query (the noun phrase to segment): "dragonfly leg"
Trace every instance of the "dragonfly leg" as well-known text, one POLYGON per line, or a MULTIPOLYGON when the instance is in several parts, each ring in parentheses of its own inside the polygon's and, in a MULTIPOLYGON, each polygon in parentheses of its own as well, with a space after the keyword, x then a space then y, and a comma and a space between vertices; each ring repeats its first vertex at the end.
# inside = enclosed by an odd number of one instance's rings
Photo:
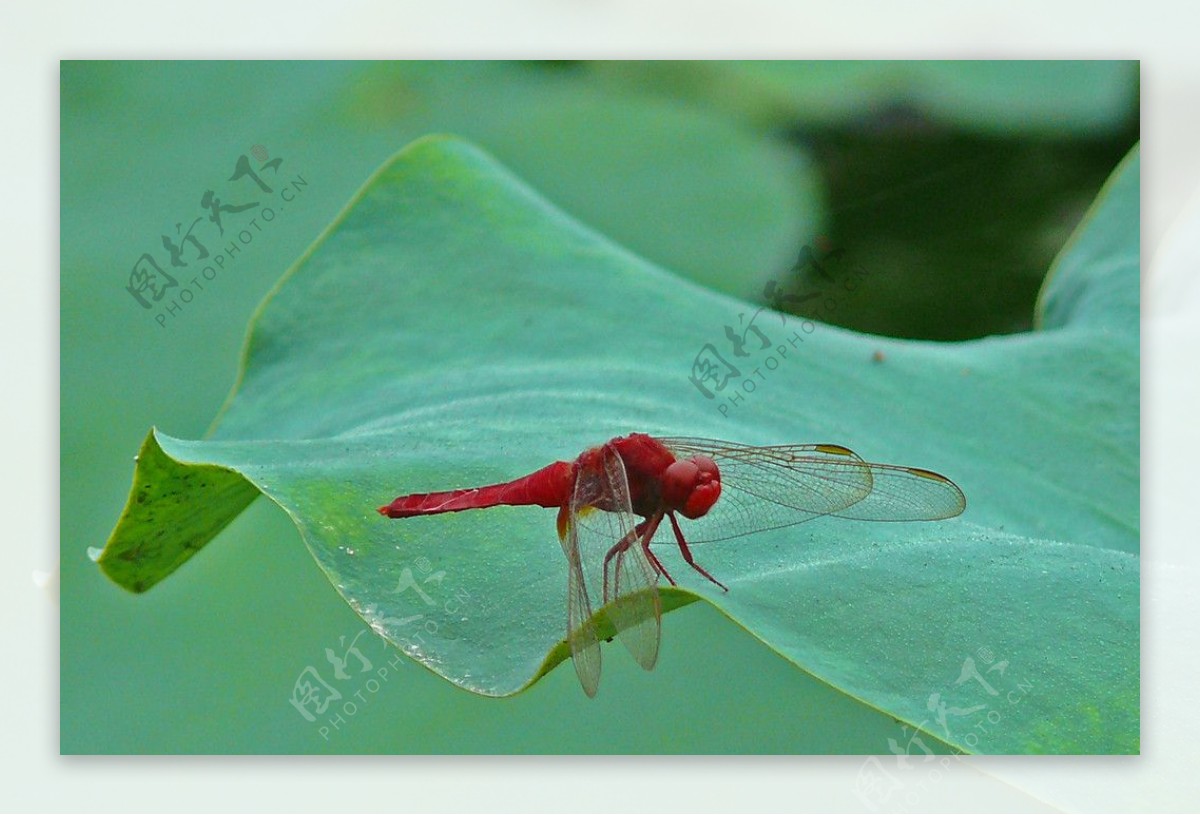
POLYGON ((641 537, 641 546, 653 568, 660 574, 673 586, 677 585, 675 581, 667 571, 665 567, 649 547, 661 521, 663 515, 660 513, 651 520, 644 522, 639 528, 649 525, 641 537))
POLYGON ((653 567, 673 586, 678 585, 672 577, 667 571, 663 565, 649 547, 649 543, 644 543, 644 550, 653 567))
MULTIPOLYGON (((610 595, 608 587, 609 563, 615 557, 621 557, 636 540, 643 539, 643 546, 648 545, 645 541, 654 534, 661 518, 657 518, 653 523, 648 519, 639 524, 620 541, 607 552, 603 561, 603 596, 606 603, 616 592, 610 595), (646 532, 648 525, 650 530, 647 536, 646 532)), ((614 590, 619 590, 620 586, 616 586, 614 590)))
POLYGON ((687 545, 686 541, 675 517, 673 512, 668 513, 677 543, 685 560, 693 569, 697 571, 709 580, 727 592, 728 588, 714 577, 700 565, 696 563, 687 545))
POLYGON ((612 598, 621 587, 615 585, 613 594, 609 593, 609 564, 615 556, 619 559, 630 547, 634 541, 639 541, 653 568, 667 579, 672 586, 677 584, 650 549, 649 545, 662 519, 661 514, 652 518, 648 518, 640 523, 627 535, 607 552, 603 561, 603 589, 605 602, 612 598))
POLYGON ((614 595, 609 592, 609 563, 615 557, 625 552, 631 544, 640 534, 641 524, 608 550, 603 560, 602 572, 603 574, 603 599, 605 603, 614 595))

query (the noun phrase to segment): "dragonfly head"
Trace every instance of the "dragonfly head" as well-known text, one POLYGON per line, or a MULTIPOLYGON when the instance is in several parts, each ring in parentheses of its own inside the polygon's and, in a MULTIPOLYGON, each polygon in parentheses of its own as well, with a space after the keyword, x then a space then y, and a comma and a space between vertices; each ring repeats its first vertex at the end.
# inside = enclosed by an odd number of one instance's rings
POLYGON ((679 512, 689 519, 699 518, 707 513, 717 501, 721 490, 720 475, 716 462, 705 456, 696 456, 689 459, 676 461, 667 467, 661 476, 662 497, 669 509, 679 512))

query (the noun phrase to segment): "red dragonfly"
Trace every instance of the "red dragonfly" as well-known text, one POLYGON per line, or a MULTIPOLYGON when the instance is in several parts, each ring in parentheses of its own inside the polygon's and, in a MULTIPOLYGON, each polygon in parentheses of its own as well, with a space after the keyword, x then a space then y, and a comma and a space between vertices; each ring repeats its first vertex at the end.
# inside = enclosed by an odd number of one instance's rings
POLYGON ((677 583, 651 548, 651 542, 676 543, 687 565, 724 591, 729 589, 695 560, 689 544, 725 540, 826 516, 875 521, 929 521, 958 516, 967 505, 962 491, 945 476, 923 469, 866 462, 848 448, 833 443, 758 447, 698 438, 663 438, 635 433, 589 449, 573 461, 558 461, 516 480, 483 487, 401 496, 377 511, 392 519, 509 505, 531 505, 558 509, 558 533, 569 566, 567 639, 575 668, 586 694, 596 695, 601 670, 600 635, 591 598, 598 597, 617 635, 643 669, 655 667, 661 635, 661 605, 657 587, 660 575, 672 585, 677 583), (685 537, 679 518, 698 521, 685 537))

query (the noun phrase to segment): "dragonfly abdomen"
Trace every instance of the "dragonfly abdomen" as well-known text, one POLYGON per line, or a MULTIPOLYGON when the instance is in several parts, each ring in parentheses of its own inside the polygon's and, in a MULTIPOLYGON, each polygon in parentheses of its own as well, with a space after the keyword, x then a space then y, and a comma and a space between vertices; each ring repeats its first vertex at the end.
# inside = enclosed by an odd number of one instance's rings
POLYGON ((571 490, 571 464, 567 462, 556 462, 531 474, 512 481, 475 488, 405 495, 378 509, 379 513, 391 518, 403 518, 493 507, 503 505, 524 506, 561 507, 569 501, 571 490))

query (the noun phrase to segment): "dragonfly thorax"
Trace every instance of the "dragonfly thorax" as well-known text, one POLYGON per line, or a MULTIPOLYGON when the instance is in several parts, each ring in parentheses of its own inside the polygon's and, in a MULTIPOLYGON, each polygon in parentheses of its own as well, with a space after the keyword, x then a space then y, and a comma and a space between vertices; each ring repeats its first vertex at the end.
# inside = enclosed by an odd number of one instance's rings
POLYGON ((662 498, 668 509, 679 512, 689 519, 699 518, 707 513, 717 501, 721 491, 720 474, 716 464, 710 457, 696 456, 689 459, 675 461, 664 470, 661 477, 662 498))

